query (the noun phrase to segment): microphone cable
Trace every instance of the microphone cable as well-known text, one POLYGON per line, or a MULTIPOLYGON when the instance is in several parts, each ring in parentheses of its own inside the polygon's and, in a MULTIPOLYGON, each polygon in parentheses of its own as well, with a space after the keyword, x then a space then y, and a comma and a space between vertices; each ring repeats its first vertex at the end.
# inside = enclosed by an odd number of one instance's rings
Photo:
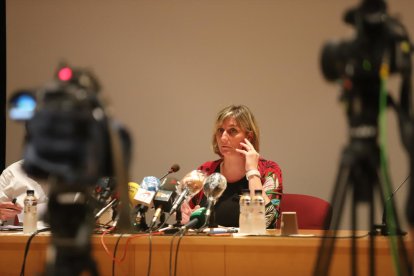
POLYGON ((49 231, 50 229, 50 227, 47 227, 36 231, 32 233, 26 243, 24 254, 23 261, 21 269, 20 276, 24 276, 25 271, 25 267, 26 261, 30 246, 32 240, 37 234, 42 232, 49 231))
POLYGON ((150 227, 148 238, 149 236, 149 252, 148 261, 147 276, 150 276, 151 269, 152 255, 152 231, 150 227))
POLYGON ((112 267, 112 276, 116 275, 115 274, 115 262, 117 250, 119 243, 124 234, 125 233, 121 233, 119 237, 117 239, 115 245, 113 254, 112 267))
MULTIPOLYGON (((174 276, 178 275, 176 274, 177 270, 178 258, 179 249, 181 241, 187 231, 188 230, 184 230, 181 232, 181 236, 180 234, 177 244, 175 257, 174 272, 174 276)), ((180 233, 179 231, 178 233, 180 233)))
POLYGON ((180 231, 177 231, 177 232, 173 234, 170 244, 170 250, 169 267, 169 276, 172 276, 172 263, 173 247, 174 239, 176 238, 179 233, 180 235, 180 231))

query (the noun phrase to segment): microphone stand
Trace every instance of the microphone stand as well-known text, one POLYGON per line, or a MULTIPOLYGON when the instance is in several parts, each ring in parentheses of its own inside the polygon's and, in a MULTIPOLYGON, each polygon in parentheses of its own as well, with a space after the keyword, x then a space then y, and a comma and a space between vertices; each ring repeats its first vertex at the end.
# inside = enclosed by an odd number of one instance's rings
POLYGON ((113 198, 109 203, 98 212, 95 216, 95 220, 98 220, 102 215, 104 213, 110 208, 116 204, 118 200, 117 198, 113 198))
POLYGON ((180 208, 178 208, 175 213, 176 215, 176 223, 173 225, 176 227, 181 227, 182 225, 181 220, 182 222, 182 213, 180 208))
POLYGON ((136 205, 133 215, 133 223, 137 231, 147 231, 149 227, 148 226, 146 222, 146 213, 148 209, 148 207, 143 205, 138 205, 137 207, 136 205))
POLYGON ((174 165, 170 168, 170 169, 165 175, 158 179, 161 181, 162 180, 169 175, 173 173, 178 171, 179 170, 179 166, 176 164, 174 165))
POLYGON ((164 179, 166 177, 172 173, 171 169, 170 171, 169 171, 159 179, 160 181, 164 179))

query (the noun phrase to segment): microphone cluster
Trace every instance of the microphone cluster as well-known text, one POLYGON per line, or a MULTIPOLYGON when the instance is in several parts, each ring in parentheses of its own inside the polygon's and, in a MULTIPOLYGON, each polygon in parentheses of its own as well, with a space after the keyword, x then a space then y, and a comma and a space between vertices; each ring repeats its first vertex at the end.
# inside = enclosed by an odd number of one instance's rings
POLYGON ((116 207, 119 201, 119 196, 116 190, 116 182, 115 178, 111 177, 101 177, 98 181, 93 191, 92 196, 95 200, 95 203, 99 209, 94 211, 95 217, 95 221, 100 222, 101 218, 105 217, 104 222, 113 219, 113 214, 116 207), (107 212, 112 208, 112 213, 107 212))
POLYGON ((170 209, 176 196, 176 188, 178 181, 174 178, 166 177, 170 174, 176 172, 181 168, 175 163, 166 174, 160 178, 153 176, 145 176, 140 184, 133 182, 128 183, 130 204, 134 207, 134 210, 131 219, 133 224, 138 231, 146 231, 148 228, 146 218, 146 213, 150 207, 154 207, 156 210, 151 221, 149 229, 152 229, 155 225, 158 219, 162 218, 162 213, 170 209))
POLYGON ((167 174, 158 179, 153 176, 145 176, 140 184, 133 182, 129 182, 129 194, 130 204, 135 207, 131 219, 133 224, 138 231, 151 231, 161 228, 173 214, 176 214, 176 229, 180 231, 186 231, 191 228, 201 230, 209 226, 212 210, 215 203, 227 187, 227 182, 225 177, 219 173, 214 173, 208 176, 204 172, 197 170, 192 171, 185 175, 181 181, 171 177, 166 177, 170 174, 179 170, 179 165, 173 165, 167 174), (199 208, 191 214, 189 222, 183 226, 181 223, 181 205, 187 199, 192 197, 201 191, 202 189, 207 198, 207 207, 199 208), (150 207, 154 212, 151 219, 145 217, 150 207), (149 226, 147 225, 148 220, 149 226))

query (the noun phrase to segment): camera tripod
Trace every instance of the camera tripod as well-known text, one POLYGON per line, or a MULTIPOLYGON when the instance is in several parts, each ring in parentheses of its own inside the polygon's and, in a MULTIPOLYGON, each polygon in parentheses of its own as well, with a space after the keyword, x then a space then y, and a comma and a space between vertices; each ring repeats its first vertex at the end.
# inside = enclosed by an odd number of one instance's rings
POLYGON ((369 224, 371 228, 369 239, 369 263, 370 275, 375 275, 375 238, 378 233, 388 236, 397 275, 409 275, 411 271, 391 191, 386 159, 384 143, 378 144, 377 137, 385 137, 381 122, 385 122, 384 110, 389 104, 396 109, 399 121, 402 141, 409 154, 413 174, 413 163, 414 149, 412 145, 414 137, 411 100, 411 45, 408 33, 402 24, 396 19, 387 15, 387 5, 384 0, 361 0, 360 5, 348 11, 344 17, 344 21, 356 29, 356 38, 338 43, 328 43, 324 46, 321 58, 322 72, 328 81, 342 81, 342 99, 346 106, 346 113, 348 121, 350 142, 343 150, 332 199, 332 215, 330 228, 325 233, 326 238, 322 239, 314 272, 314 276, 327 275, 339 224, 347 192, 351 190, 352 194, 351 221, 352 230, 351 249, 351 275, 357 275, 357 252, 355 235, 357 227, 357 208, 360 203, 369 203, 369 224), (385 89, 389 75, 397 73, 402 77, 400 96, 400 103, 396 104, 385 89), (379 192, 382 205, 387 211, 379 230, 374 223, 375 206, 374 201, 374 192, 379 192))
MULTIPOLYGON (((393 213, 387 215, 388 218, 390 234, 390 238, 396 238, 398 250, 398 265, 397 269, 401 269, 399 275, 408 275, 409 268, 409 264, 407 255, 402 238, 397 216, 395 211, 393 198, 384 202, 383 190, 387 175, 380 173, 380 148, 376 143, 374 138, 351 138, 350 142, 343 151, 335 187, 331 201, 333 204, 330 230, 325 231, 326 234, 333 235, 332 238, 323 238, 319 249, 317 262, 314 271, 314 275, 327 275, 329 271, 329 265, 332 255, 336 239, 336 234, 339 225, 347 191, 351 188, 353 195, 352 199, 351 222, 352 226, 351 251, 351 269, 352 275, 357 275, 357 253, 355 233, 357 228, 357 207, 359 203, 367 202, 369 205, 369 223, 374 229, 374 192, 379 192, 381 196, 381 200, 384 205, 388 205, 388 209, 393 213)), ((369 238, 369 262, 371 275, 375 275, 375 242, 376 230, 372 229, 369 238)))

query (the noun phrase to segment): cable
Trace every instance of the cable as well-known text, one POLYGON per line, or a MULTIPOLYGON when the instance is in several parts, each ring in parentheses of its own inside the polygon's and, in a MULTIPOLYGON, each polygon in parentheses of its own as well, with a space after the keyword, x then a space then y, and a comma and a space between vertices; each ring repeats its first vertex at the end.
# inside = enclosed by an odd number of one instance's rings
MULTIPOLYGON (((384 198, 390 197, 392 192, 391 188, 390 179, 387 168, 388 168, 386 144, 386 120, 385 111, 387 103, 387 80, 389 76, 389 71, 388 56, 386 56, 381 65, 379 74, 380 78, 380 86, 379 109, 379 124, 380 128, 379 132, 380 150, 380 168, 382 176, 384 181, 383 194, 384 198)), ((397 243, 396 232, 397 225, 392 204, 392 200, 391 202, 386 203, 386 210, 387 216, 392 220, 388 220, 391 237, 389 238, 392 256, 397 275, 401 275, 401 268, 399 264, 398 257, 397 243)))
POLYGON ((186 232, 186 230, 183 230, 178 240, 177 244, 175 257, 174 272, 174 276, 178 275, 176 273, 177 269, 178 259, 179 248, 181 241, 184 236, 186 232))
POLYGON ((156 229, 157 230, 161 229, 167 222, 168 220, 171 216, 171 214, 168 214, 166 218, 164 220, 156 229))
POLYGON ((177 232, 173 234, 170 244, 170 250, 169 267, 169 276, 172 276, 172 262, 173 248, 173 244, 174 240, 180 232, 177 232))
POLYGON ((148 263, 147 276, 149 276, 151 271, 151 267, 152 255, 152 235, 151 228, 148 237, 149 235, 149 256, 148 263))
POLYGON ((50 230, 50 227, 48 227, 36 231, 32 233, 26 243, 25 249, 22 266, 21 269, 20 276, 24 276, 25 270, 25 266, 28 253, 30 247, 31 241, 38 233, 48 231, 50 230))
POLYGON ((116 243, 115 244, 113 255, 112 266, 112 276, 116 275, 115 274, 115 262, 117 250, 119 243, 121 239, 124 234, 122 233, 117 239, 116 243))
POLYGON ((390 200, 394 195, 407 181, 410 177, 410 175, 408 175, 404 181, 394 190, 387 200, 390 200))
MULTIPOLYGON (((127 249, 131 240, 136 238, 145 236, 149 235, 147 233, 143 234, 139 234, 131 236, 127 238, 123 254, 121 258, 117 259, 115 258, 114 260, 113 255, 109 250, 107 246, 104 241, 104 236, 112 230, 113 229, 110 229, 102 233, 101 238, 101 243, 104 249, 104 250, 109 257, 117 263, 119 264, 125 260, 127 249)), ((153 232, 152 235, 157 235, 162 234, 162 232, 153 232)))

